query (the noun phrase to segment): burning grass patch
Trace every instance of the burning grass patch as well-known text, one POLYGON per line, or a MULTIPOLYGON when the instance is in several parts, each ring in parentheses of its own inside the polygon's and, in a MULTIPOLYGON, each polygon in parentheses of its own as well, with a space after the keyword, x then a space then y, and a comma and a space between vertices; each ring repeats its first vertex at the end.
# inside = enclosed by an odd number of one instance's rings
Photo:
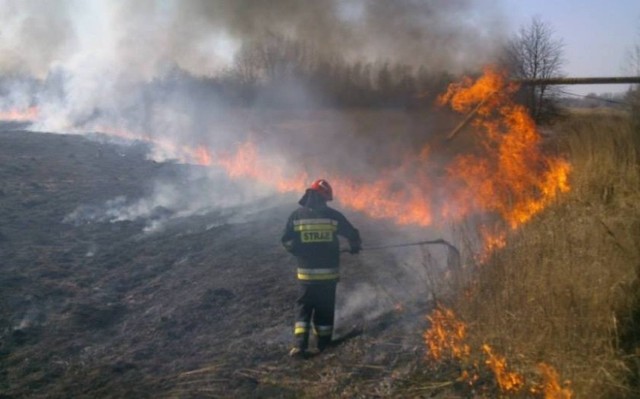
MULTIPOLYGON (((528 379, 533 375, 543 376, 529 392, 541 396, 546 395, 544 389, 555 390, 566 397, 573 391, 577 397, 603 398, 608 397, 632 398, 638 395, 639 334, 637 289, 640 258, 640 239, 637 222, 640 218, 639 174, 628 120, 613 115, 608 119, 575 116, 554 127, 572 164, 572 192, 521 227, 508 233, 503 247, 494 251, 479 264, 472 257, 466 262, 476 273, 465 287, 464 293, 452 301, 452 308, 467 325, 465 344, 473 348, 492 347, 483 354, 492 358, 487 365, 494 370, 495 381, 499 381, 496 367, 504 361, 528 379)), ((481 356, 473 360, 473 355, 463 363, 482 364, 481 356)), ((508 393, 508 389, 497 382, 501 392, 508 393)), ((462 247, 463 253, 473 251, 462 247)))

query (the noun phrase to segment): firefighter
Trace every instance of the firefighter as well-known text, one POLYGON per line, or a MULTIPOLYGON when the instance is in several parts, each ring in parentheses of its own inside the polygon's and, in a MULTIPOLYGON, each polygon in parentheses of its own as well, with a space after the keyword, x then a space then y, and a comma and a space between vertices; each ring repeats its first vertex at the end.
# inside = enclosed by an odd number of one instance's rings
POLYGON ((361 241, 359 233, 342 213, 327 206, 327 202, 333 200, 333 190, 329 183, 322 178, 313 182, 298 202, 302 206, 291 214, 287 222, 281 241, 286 250, 297 258, 297 276, 300 288, 299 296, 296 301, 296 315, 294 333, 296 344, 289 353, 292 357, 307 357, 310 331, 312 329, 317 338, 318 351, 323 351, 331 342, 334 323, 336 288, 339 277, 339 269, 340 253, 338 235, 345 237, 349 243, 351 254, 357 254, 361 249, 361 241))

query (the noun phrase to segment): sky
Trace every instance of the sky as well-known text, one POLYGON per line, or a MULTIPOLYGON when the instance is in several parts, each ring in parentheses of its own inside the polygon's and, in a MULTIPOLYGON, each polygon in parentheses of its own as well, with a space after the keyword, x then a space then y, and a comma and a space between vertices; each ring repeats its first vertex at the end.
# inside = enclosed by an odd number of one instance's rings
MULTIPOLYGON (((508 27, 511 32, 517 32, 521 26, 529 24, 534 17, 538 17, 553 28, 556 37, 565 43, 565 75, 572 77, 627 76, 631 73, 625 69, 627 54, 635 44, 640 45, 640 0, 503 0, 503 9, 511 26, 508 27)), ((626 91, 628 85, 583 85, 581 86, 566 86, 563 90, 580 94, 626 91)))

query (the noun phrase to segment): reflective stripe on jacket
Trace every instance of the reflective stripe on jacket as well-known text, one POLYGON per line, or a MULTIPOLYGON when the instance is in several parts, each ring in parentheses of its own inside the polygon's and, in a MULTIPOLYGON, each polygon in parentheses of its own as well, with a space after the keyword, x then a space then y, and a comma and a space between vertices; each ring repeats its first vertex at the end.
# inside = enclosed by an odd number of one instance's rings
POLYGON ((300 239, 302 243, 313 243, 330 242, 334 241, 335 237, 334 235, 338 228, 338 222, 330 219, 300 219, 300 220, 293 220, 294 226, 293 225, 294 232, 300 232, 300 239))
POLYGON ((339 279, 339 268, 297 268, 297 279, 304 281, 334 281, 339 279))

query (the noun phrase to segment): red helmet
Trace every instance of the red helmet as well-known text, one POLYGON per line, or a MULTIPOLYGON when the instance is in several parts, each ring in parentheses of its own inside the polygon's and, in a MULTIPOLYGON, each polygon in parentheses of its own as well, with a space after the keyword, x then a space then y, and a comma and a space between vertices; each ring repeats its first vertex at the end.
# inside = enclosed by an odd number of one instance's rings
POLYGON ((322 179, 318 179, 311 184, 310 189, 315 191, 319 193, 326 201, 331 201, 333 198, 333 191, 331 186, 326 180, 322 179))

